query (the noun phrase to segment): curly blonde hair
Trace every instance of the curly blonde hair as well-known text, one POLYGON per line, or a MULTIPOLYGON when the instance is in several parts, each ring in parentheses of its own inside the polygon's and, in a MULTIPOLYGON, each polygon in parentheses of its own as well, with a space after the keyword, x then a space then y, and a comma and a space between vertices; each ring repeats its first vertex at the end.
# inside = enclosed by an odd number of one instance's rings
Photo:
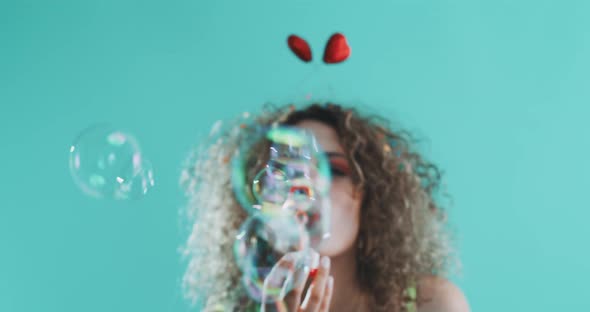
POLYGON ((314 104, 297 109, 292 105, 280 107, 266 106, 258 116, 244 116, 224 126, 217 123, 210 137, 189 158, 182 173, 181 182, 189 199, 186 211, 188 220, 191 225, 190 234, 183 250, 188 263, 182 282, 186 297, 203 305, 206 312, 221 308, 225 311, 244 311, 244 291, 240 284, 240 272, 234 261, 232 247, 236 233, 247 215, 237 202, 232 192, 230 157, 248 136, 252 126, 278 124, 296 125, 299 121, 312 119, 325 123, 336 131, 353 169, 351 176, 353 183, 363 194, 357 250, 357 275, 362 289, 371 296, 371 311, 403 311, 407 297, 405 291, 424 275, 445 276, 450 264, 456 264, 446 223, 446 215, 437 194, 444 193, 441 172, 438 167, 424 159, 415 149, 416 140, 405 130, 393 131, 386 119, 375 116, 364 116, 355 109, 332 104, 314 104))

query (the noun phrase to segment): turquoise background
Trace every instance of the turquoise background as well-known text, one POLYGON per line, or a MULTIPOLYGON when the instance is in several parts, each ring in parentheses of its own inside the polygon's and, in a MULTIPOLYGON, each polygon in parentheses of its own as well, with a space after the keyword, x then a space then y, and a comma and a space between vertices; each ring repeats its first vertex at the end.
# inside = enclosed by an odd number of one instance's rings
POLYGON ((474 311, 590 311, 588 299, 590 215, 587 197, 590 173, 590 125, 590 1, 505 0, 271 1, 112 1, 20 1, 0 0, 0 181, 0 312, 134 311, 153 312, 188 311, 179 294, 179 279, 183 270, 177 250, 184 238, 177 212, 184 201, 177 183, 181 162, 191 145, 218 119, 232 117, 241 111, 257 109, 262 102, 293 100, 312 89, 331 89, 335 100, 368 107, 400 122, 403 126, 430 140, 424 150, 445 169, 456 204, 450 215, 459 233, 463 273, 454 279, 465 292, 474 311), (157 187, 141 201, 112 203, 83 197, 71 180, 67 166, 69 144, 82 129, 98 121, 111 121, 134 131, 155 168, 157 187), (335 31, 345 32, 354 52, 349 61, 339 66, 324 66, 319 61, 326 39, 335 31), (286 49, 286 36, 293 32, 309 39, 316 57, 315 65, 301 63, 286 49))

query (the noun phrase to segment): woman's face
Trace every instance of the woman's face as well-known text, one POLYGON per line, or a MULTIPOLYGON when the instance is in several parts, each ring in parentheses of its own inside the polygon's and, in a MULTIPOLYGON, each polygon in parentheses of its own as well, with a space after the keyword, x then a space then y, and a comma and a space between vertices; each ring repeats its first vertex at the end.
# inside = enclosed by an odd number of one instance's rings
POLYGON ((324 151, 328 156, 332 174, 332 182, 330 196, 332 205, 331 218, 331 236, 327 239, 323 241, 319 247, 320 254, 333 257, 349 252, 353 252, 359 230, 360 220, 360 210, 362 194, 354 192, 354 187, 350 176, 351 168, 346 156, 345 152, 339 142, 338 136, 335 130, 322 122, 310 120, 304 120, 295 125, 298 127, 303 128, 311 131, 324 151))

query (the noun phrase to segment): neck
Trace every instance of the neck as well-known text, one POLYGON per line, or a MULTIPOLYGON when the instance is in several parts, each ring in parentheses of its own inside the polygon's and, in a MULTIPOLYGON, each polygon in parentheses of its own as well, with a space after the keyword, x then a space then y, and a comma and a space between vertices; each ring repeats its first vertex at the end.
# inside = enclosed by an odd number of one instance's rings
POLYGON ((330 307, 330 311, 346 312, 349 311, 359 312, 367 310, 366 302, 366 297, 360 288, 357 273, 357 263, 354 249, 342 254, 331 258, 331 264, 330 273, 334 278, 334 288, 330 307))

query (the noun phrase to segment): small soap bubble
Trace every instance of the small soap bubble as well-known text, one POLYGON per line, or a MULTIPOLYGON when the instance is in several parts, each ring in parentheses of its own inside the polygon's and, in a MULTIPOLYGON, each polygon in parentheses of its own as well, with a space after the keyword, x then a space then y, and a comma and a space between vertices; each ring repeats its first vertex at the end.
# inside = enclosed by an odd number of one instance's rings
POLYGON ((99 124, 88 128, 81 132, 70 147, 69 162, 70 172, 76 185, 87 195, 97 198, 120 199, 136 199, 145 195, 154 185, 154 178, 152 165, 142 154, 138 141, 133 135, 108 124, 99 124))

